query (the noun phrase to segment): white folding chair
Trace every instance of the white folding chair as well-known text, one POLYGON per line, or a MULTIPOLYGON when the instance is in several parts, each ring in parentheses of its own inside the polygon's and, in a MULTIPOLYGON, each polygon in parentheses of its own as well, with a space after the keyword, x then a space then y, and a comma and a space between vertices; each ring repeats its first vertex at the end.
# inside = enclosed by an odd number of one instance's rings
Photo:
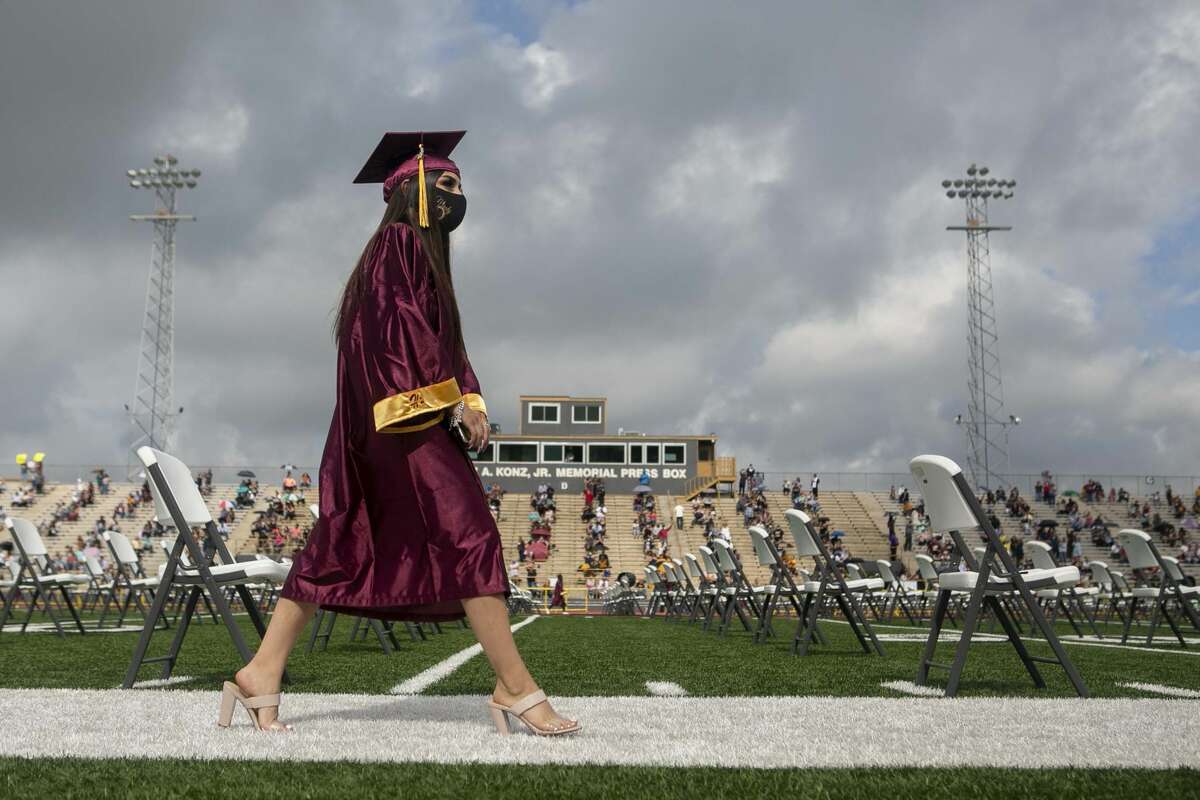
POLYGON ((702 630, 708 630, 714 614, 723 617, 725 604, 728 598, 728 594, 726 590, 730 588, 718 564, 717 559, 712 549, 707 546, 699 546, 698 551, 702 567, 705 573, 714 577, 710 587, 714 590, 707 608, 702 630))
MULTIPOLYGON (((926 587, 921 593, 921 613, 925 613, 931 600, 936 603, 939 592, 940 581, 932 557, 923 553, 918 553, 914 555, 919 575, 926 587)), ((948 618, 953 624, 953 606, 948 608, 948 618)))
POLYGON ((93 610, 100 598, 110 587, 112 582, 108 577, 99 558, 93 555, 87 555, 84 559, 85 572, 90 582, 83 598, 80 602, 80 609, 86 611, 93 610))
POLYGON ((1103 606, 1106 611, 1105 622, 1111 622, 1114 615, 1119 619, 1124 628, 1125 615, 1121 608, 1121 603, 1125 600, 1116 584, 1116 580, 1105 562, 1099 561, 1093 561, 1085 564, 1091 573, 1094 585, 1098 590, 1094 598, 1093 616, 1099 614, 1103 606))
POLYGON ((667 593, 665 583, 655 568, 647 565, 642 568, 647 593, 646 597, 647 603, 645 614, 648 618, 655 616, 661 606, 665 606, 667 593))
POLYGON ((1044 688, 1045 684, 1035 662, 1057 664, 1063 667, 1079 696, 1087 696, 1086 686, 1042 612, 1033 591, 1074 584, 1079 578, 1078 569, 1071 567, 1021 572, 997 534, 958 465, 944 456, 922 455, 911 460, 909 468, 922 491, 932 529, 951 534, 967 571, 939 574, 939 594, 930 631, 917 673, 916 685, 926 686, 929 668, 934 666, 950 670, 946 696, 956 695, 968 652, 983 606, 989 605, 1037 687, 1044 688), (949 665, 935 663, 933 658, 952 590, 970 591, 954 661, 949 665), (1030 656, 1020 636, 1020 632, 1000 601, 999 597, 1013 595, 1018 599, 1055 653, 1054 659, 1030 656), (960 532, 981 529, 987 542, 983 558, 977 560, 960 532))
POLYGON ((144 445, 136 451, 150 478, 150 486, 159 522, 176 529, 177 537, 162 571, 159 585, 124 680, 123 688, 131 688, 143 664, 162 663, 161 679, 170 676, 199 599, 203 596, 215 606, 244 662, 249 662, 253 655, 246 643, 225 595, 225 587, 234 586, 260 638, 266 633, 262 617, 246 584, 270 574, 286 577, 287 567, 273 562, 238 562, 230 555, 187 465, 175 456, 144 445), (170 591, 175 586, 191 588, 168 654, 147 659, 146 652, 170 591), (202 529, 220 563, 210 563, 192 530, 194 526, 202 529), (187 564, 182 555, 188 553, 187 564))
MULTIPOLYGON (((847 561, 843 565, 847 581, 858 581, 870 577, 866 572, 858 563, 847 561)), ((871 611, 876 621, 882 621, 882 617, 878 608, 875 602, 875 591, 862 593, 862 599, 865 604, 871 611)), ((882 583, 879 588, 882 589, 882 583)))
POLYGON ((865 652, 884 656, 884 651, 865 616, 859 600, 864 594, 882 587, 884 582, 877 578, 863 578, 847 581, 825 547, 808 514, 796 509, 787 509, 784 513, 799 557, 811 558, 815 564, 817 580, 806 582, 800 623, 797 628, 792 647, 792 654, 806 655, 813 638, 818 635, 818 621, 825 609, 826 601, 832 598, 837 604, 865 652))
POLYGON ((71 595, 70 588, 92 581, 86 575, 52 571, 48 551, 35 525, 24 518, 16 517, 6 517, 5 524, 16 546, 17 567, 13 573, 13 581, 5 598, 3 613, 0 613, 0 631, 4 627, 13 609, 16 597, 24 594, 20 591, 23 587, 33 593, 27 600, 28 609, 20 629, 24 633, 41 597, 45 603, 44 612, 49 615, 59 636, 65 636, 65 632, 51 604, 55 590, 60 593, 75 622, 78 632, 82 634, 85 630, 71 595))
POLYGON ((744 608, 748 607, 755 618, 761 621, 762 616, 760 598, 774 592, 775 588, 772 584, 755 588, 746 577, 739 561, 729 545, 723 539, 717 538, 713 542, 713 550, 722 573, 728 576, 727 597, 731 602, 727 601, 718 634, 723 636, 732 617, 731 612, 735 611, 745 631, 754 631, 744 608))
MULTIPOLYGON (((772 590, 766 597, 758 629, 755 634, 755 642, 763 641, 774 634, 771 623, 780 598, 784 598, 790 603, 796 614, 798 622, 803 619, 802 606, 802 598, 806 593, 804 586, 807 582, 807 575, 803 574, 799 584, 794 580, 773 540, 761 525, 750 525, 748 530, 760 566, 769 568, 772 573, 768 583, 772 590)), ((819 628, 816 633, 821 636, 819 628)))
POLYGON ((677 602, 680 607, 675 617, 680 618, 686 611, 690 615, 699 599, 699 591, 689 576, 684 564, 680 559, 672 558, 673 572, 678 587, 677 602))
MULTIPOLYGON (((139 559, 128 538, 118 531, 108 530, 101 535, 108 545, 116 570, 115 576, 108 589, 97 627, 103 627, 110 606, 120 606, 119 616, 116 627, 121 627, 124 623, 131 601, 145 620, 149 608, 143 604, 143 596, 147 597, 152 606, 155 590, 159 584, 159 576, 138 577, 139 559), (124 589, 125 599, 121 605, 117 592, 124 589)), ((162 618, 164 628, 170 625, 164 614, 162 618)))
POLYGON ((899 577, 895 576, 890 562, 882 559, 876 561, 877 570, 884 584, 883 611, 884 616, 889 619, 894 615, 897 608, 901 609, 906 616, 911 625, 917 625, 917 621, 909 602, 912 596, 899 577))
POLYGON ((1118 538, 1125 551, 1131 568, 1138 570, 1157 569, 1158 587, 1147 584, 1133 587, 1122 642, 1126 642, 1140 601, 1149 601, 1153 608, 1146 644, 1151 644, 1156 631, 1160 614, 1167 621, 1182 647, 1187 648, 1187 643, 1177 622, 1186 616, 1196 631, 1200 633, 1200 611, 1196 608, 1200 600, 1200 586, 1185 585, 1183 573, 1176 559, 1161 555, 1150 536, 1142 530, 1124 529, 1118 533, 1118 538), (1178 620, 1170 615, 1170 606, 1174 602, 1179 610, 1178 620))
POLYGON ((672 563, 668 561, 662 563, 661 579, 663 588, 664 621, 669 621, 676 612, 676 608, 682 595, 681 588, 672 563))
POLYGON ((713 583, 708 577, 709 573, 701 567, 699 559, 691 553, 685 553, 685 558, 689 574, 696 588, 697 598, 689 614, 688 623, 694 622, 700 612, 705 610, 706 601, 709 607, 715 602, 718 591, 713 583))
MULTIPOLYGON (((1084 597, 1098 594, 1098 588, 1080 586, 1078 579, 1074 584, 1059 586, 1038 590, 1035 597, 1044 602, 1049 609, 1049 620, 1052 624, 1056 621, 1059 611, 1063 612, 1078 637, 1082 637, 1083 633, 1072 611, 1072 606, 1088 622, 1094 635, 1099 639, 1103 637, 1097 626, 1094 618, 1083 604, 1084 597)), ((1042 541, 1029 541, 1026 546, 1035 569, 1052 570, 1058 568, 1051 552, 1050 545, 1042 541)))

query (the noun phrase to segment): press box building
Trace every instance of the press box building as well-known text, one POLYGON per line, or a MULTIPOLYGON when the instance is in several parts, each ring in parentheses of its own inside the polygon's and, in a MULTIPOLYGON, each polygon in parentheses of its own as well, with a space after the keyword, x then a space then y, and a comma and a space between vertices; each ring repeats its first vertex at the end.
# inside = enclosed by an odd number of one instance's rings
POLYGON ((688 497, 710 487, 731 488, 737 479, 734 457, 716 457, 716 435, 654 435, 633 431, 608 432, 607 398, 601 397, 575 397, 563 395, 519 395, 520 416, 517 433, 501 433, 495 424, 486 449, 472 456, 481 479, 487 485, 497 483, 509 491, 527 493, 546 482, 557 491, 582 492, 586 477, 601 476, 609 493, 630 493, 646 470, 652 487, 657 491, 688 497))

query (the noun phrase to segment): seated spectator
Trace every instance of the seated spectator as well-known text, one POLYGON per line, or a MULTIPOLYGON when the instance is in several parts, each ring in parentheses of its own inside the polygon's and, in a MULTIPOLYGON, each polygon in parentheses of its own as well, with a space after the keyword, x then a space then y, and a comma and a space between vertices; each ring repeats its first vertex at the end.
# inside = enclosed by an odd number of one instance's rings
POLYGON ((1109 555, 1110 559, 1122 562, 1126 562, 1124 551, 1119 542, 1115 541, 1111 544, 1109 555))

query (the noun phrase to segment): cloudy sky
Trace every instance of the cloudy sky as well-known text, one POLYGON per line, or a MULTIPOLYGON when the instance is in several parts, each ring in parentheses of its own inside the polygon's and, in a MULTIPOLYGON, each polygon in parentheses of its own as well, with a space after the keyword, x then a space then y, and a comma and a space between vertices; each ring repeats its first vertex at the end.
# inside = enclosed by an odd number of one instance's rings
POLYGON ((44 449, 53 463, 122 463, 132 434, 121 405, 132 400, 152 230, 127 215, 152 210, 152 195, 129 188, 123 172, 167 150, 204 175, 179 205, 199 221, 181 225, 177 239, 176 398, 185 408, 178 450, 190 464, 317 464, 335 400, 331 314, 358 253, 384 210, 379 188, 350 182, 384 130, 467 128, 456 155, 471 205, 456 242, 456 280, 469 350, 494 422, 515 431, 518 393, 607 395, 611 428, 720 435, 719 451, 771 470, 894 470, 928 450, 965 458, 955 414, 966 410, 965 238, 944 228, 963 221, 962 201, 948 201, 939 184, 975 161, 1019 182, 1014 199, 992 203, 992 222, 1015 227, 993 238, 993 265, 1006 409, 1024 421, 1012 435, 1012 469, 1200 474, 1200 11, 1194 3, 799 3, 637 2, 73 3, 3 2, 0 29, 0 360, 3 377, 0 453, 44 449))

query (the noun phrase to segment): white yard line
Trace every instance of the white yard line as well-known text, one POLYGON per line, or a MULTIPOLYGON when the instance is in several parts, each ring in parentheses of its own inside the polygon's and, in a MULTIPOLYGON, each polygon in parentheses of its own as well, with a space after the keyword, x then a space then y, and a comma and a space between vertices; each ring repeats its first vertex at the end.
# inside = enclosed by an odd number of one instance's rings
MULTIPOLYGON (((395 695, 414 695, 419 694, 431 685, 451 674, 468 661, 482 652, 481 646, 476 643, 395 686, 389 691, 395 695)), ((541 617, 534 615, 509 627, 513 633, 541 617)))
POLYGON ((925 686, 920 686, 910 681, 905 681, 897 680, 880 683, 882 687, 910 695, 924 697, 944 697, 945 692, 935 687, 925 686))
POLYGON ((673 682, 657 681, 646 681, 645 686, 648 693, 654 696, 667 697, 682 697, 688 694, 685 689, 678 684, 673 682))
POLYGON ((165 679, 152 679, 137 681, 131 686, 135 689, 146 688, 160 688, 196 680, 193 676, 172 676, 165 679))
POLYGON ((813 767, 889 766, 1174 767, 1195 766, 1200 730, 1200 702, 1164 698, 1048 699, 1011 697, 936 699, 909 697, 555 697, 556 709, 582 721, 583 731, 569 737, 501 736, 495 732, 482 696, 406 696, 283 692, 282 718, 296 726, 290 734, 256 733, 240 709, 230 730, 216 727, 219 692, 49 689, 11 689, 4 692, 5 734, 0 740, 0 754, 27 757, 257 759, 284 761, 459 762, 570 764, 595 763, 666 766, 813 767), (46 708, 70 709, 70 725, 46 725, 46 708), (671 732, 646 746, 646 720, 654 720, 654 730, 671 732), (864 736, 863 720, 887 720, 864 736), (754 747, 730 747, 731 736, 754 747))
POLYGON ((1116 684, 1119 686, 1156 694, 1174 697, 1192 699, 1200 699, 1200 691, 1193 690, 1180 687, 1175 687, 1156 684, 1133 682, 1116 684))

